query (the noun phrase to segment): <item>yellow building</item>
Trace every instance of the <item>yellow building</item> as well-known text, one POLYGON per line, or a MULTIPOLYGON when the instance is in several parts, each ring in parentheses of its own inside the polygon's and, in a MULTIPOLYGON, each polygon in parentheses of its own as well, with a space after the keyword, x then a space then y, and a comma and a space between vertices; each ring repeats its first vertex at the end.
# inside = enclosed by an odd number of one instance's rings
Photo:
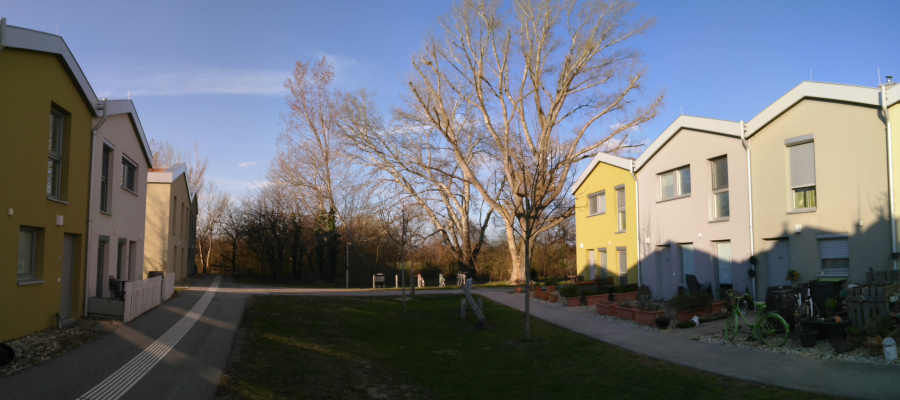
POLYGON ((638 252, 636 200, 636 186, 632 168, 633 160, 606 154, 600 153, 592 161, 573 186, 572 192, 576 199, 576 221, 577 265, 578 273, 584 280, 605 279, 612 278, 612 282, 617 285, 632 283, 638 283, 638 252))
POLYGON ((184 163, 178 163, 167 169, 153 169, 148 173, 147 186, 147 204, 144 246, 144 279, 152 271, 163 271, 167 274, 175 274, 176 279, 181 279, 196 272, 194 259, 196 227, 196 197, 188 181, 188 174, 184 163))
POLYGON ((0 19, 0 161, 0 211, 0 313, 0 342, 55 326, 57 319, 78 318, 83 315, 85 271, 85 256, 91 147, 92 118, 100 115, 98 102, 85 77, 62 38, 54 35, 6 25, 5 19, 0 19))

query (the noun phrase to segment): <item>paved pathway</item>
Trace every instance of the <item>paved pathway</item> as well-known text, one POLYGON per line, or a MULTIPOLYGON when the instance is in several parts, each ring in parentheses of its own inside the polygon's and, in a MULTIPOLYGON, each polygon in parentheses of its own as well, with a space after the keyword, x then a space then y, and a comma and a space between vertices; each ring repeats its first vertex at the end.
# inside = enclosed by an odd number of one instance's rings
MULTIPOLYGON (((767 385, 774 385, 787 388, 852 398, 893 399, 900 398, 900 366, 890 366, 819 360, 704 343, 626 326, 538 303, 531 302, 532 316, 585 335, 653 358, 723 375, 767 385)), ((478 293, 485 297, 515 309, 524 311, 524 297, 502 292, 493 291, 478 293)))

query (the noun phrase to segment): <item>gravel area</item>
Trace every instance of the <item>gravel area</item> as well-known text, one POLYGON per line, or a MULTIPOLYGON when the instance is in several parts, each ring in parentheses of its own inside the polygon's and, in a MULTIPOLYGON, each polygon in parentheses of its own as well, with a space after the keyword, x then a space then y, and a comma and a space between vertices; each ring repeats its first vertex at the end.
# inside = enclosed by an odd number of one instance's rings
MULTIPOLYGON (((828 341, 823 340, 817 341, 816 347, 808 348, 802 347, 798 339, 789 339, 783 347, 772 347, 756 342, 750 342, 744 339, 739 339, 734 342, 725 341, 724 332, 711 335, 701 336, 698 341, 708 343, 767 352, 825 360, 831 360, 845 362, 868 363, 886 365, 900 365, 900 358, 891 362, 887 362, 883 355, 870 356, 868 350, 862 346, 850 352, 838 355, 828 341)), ((678 329, 673 321, 665 331, 653 326, 649 326, 625 319, 597 314, 594 306, 567 307, 564 298, 560 297, 559 302, 553 303, 533 298, 532 301, 548 305, 571 312, 578 312, 605 321, 661 333, 671 332, 678 329)), ((521 292, 516 296, 525 296, 521 292)))
POLYGON ((10 364, 0 367, 0 378, 36 365, 74 349, 104 334, 117 326, 121 326, 122 322, 118 320, 102 319, 93 319, 81 320, 73 326, 62 330, 48 329, 23 337, 9 341, 5 343, 14 349, 16 357, 10 364))

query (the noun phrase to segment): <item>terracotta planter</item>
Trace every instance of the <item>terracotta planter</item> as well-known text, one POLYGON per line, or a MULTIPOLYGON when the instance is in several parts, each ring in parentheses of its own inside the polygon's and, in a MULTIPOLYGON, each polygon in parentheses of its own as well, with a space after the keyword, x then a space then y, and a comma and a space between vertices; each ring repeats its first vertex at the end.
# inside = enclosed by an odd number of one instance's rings
POLYGON ((616 307, 616 316, 620 318, 631 320, 634 320, 634 311, 632 308, 622 307, 616 307))
POLYGON ((549 294, 548 299, 548 300, 550 303, 554 303, 558 302, 559 296, 558 294, 549 294))
POLYGON ((557 287, 556 285, 548 285, 544 287, 544 290, 549 293, 555 291, 557 287))
POLYGON ((532 293, 532 297, 537 298, 541 298, 541 293, 544 293, 540 290, 538 289, 533 292, 532 293))
POLYGON ((592 292, 596 291, 597 287, 597 282, 593 281, 583 281, 581 282, 577 282, 576 284, 578 288, 580 294, 587 292, 592 292))
POLYGON ((581 298, 579 297, 569 297, 571 298, 566 298, 566 302, 568 307, 577 307, 581 305, 581 298))
POLYGON ((711 313, 715 313, 721 310, 725 307, 724 302, 725 301, 720 301, 718 302, 713 302, 711 305, 711 313))
POLYGON ((596 306, 598 314, 610 316, 616 316, 616 307, 617 309, 616 303, 607 303, 605 304, 597 304, 596 306))
POLYGON ((619 303, 633 301, 637 301, 638 291, 633 291, 635 292, 619 293, 615 293, 614 296, 616 302, 619 303))
POLYGON ((514 292, 518 294, 519 293, 523 293, 523 288, 521 287, 516 287, 514 290, 514 292))
POLYGON ((634 318, 633 316, 634 321, 643 324, 650 325, 654 324, 655 319, 665 314, 665 311, 662 310, 658 311, 643 311, 638 309, 634 309, 633 312, 634 318))
POLYGON ((695 316, 699 316, 709 314, 711 308, 707 307, 702 307, 704 308, 700 308, 692 310, 681 310, 676 308, 677 321, 680 322, 686 321, 691 319, 695 316))
POLYGON ((541 286, 539 285, 533 285, 531 289, 533 291, 539 291, 541 290, 541 286))
POLYGON ((540 298, 543 300, 547 301, 549 298, 549 293, 545 292, 541 292, 540 294, 540 298))
POLYGON ((600 294, 602 295, 598 295, 586 296, 587 305, 590 306, 600 304, 605 304, 609 302, 609 295, 607 294, 600 294))

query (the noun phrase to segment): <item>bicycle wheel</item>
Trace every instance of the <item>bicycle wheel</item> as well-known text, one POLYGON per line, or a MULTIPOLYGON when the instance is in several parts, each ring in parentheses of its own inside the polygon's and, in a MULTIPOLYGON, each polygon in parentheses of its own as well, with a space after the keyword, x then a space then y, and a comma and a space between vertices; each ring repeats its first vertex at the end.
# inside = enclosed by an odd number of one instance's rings
POLYGON ((779 315, 772 313, 768 313, 758 320, 756 326, 756 331, 763 343, 773 347, 779 347, 786 343, 789 332, 789 328, 787 322, 779 315))

